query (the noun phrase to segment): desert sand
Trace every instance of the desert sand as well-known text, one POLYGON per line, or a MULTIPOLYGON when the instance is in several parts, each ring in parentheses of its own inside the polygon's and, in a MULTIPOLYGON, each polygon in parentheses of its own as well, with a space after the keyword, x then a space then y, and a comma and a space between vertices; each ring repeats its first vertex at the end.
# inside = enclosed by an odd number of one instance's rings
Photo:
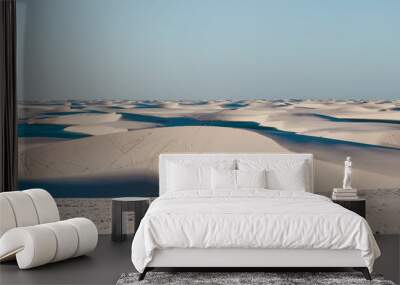
POLYGON ((70 112, 73 114, 74 111, 71 111, 70 104, 64 104, 66 103, 59 104, 33 103, 29 103, 19 102, 18 107, 18 118, 21 120, 34 117, 42 114, 48 112, 70 112))
POLYGON ((269 100, 259 99, 234 101, 230 100, 219 100, 195 102, 181 101, 98 100, 78 102, 80 109, 75 109, 68 104, 48 105, 44 103, 23 105, 25 117, 32 126, 65 125, 65 132, 86 134, 91 136, 86 138, 62 140, 51 138, 24 138, 20 140, 20 176, 24 179, 55 179, 82 177, 127 177, 128 173, 156 176, 158 154, 168 152, 236 152, 313 153, 316 161, 315 188, 317 192, 330 192, 332 188, 340 186, 343 173, 343 161, 348 154, 354 159, 354 185, 359 188, 370 189, 400 187, 400 101, 365 101, 269 100), (251 122, 267 129, 243 129, 233 124, 237 122, 251 122), (203 126, 186 126, 180 121, 174 126, 176 118, 185 118, 196 119, 195 123, 203 126), (232 122, 224 127, 206 126, 211 122, 232 122), (44 112, 64 112, 64 114, 41 117, 44 112), (144 116, 130 118, 129 114, 144 116), (351 119, 362 119, 365 121, 355 121, 351 119), (99 111, 105 113, 94 113, 90 111, 99 111))
POLYGON ((70 132, 81 133, 95 136, 97 135, 114 134, 112 133, 126 132, 129 130, 125 128, 118 128, 109 126, 99 125, 82 125, 80 126, 70 126, 65 128, 64 130, 68 132, 70 132))
POLYGON ((284 148, 280 146, 272 140, 266 137, 250 131, 230 128, 208 127, 171 127, 140 130, 68 141, 35 148, 21 156, 21 166, 20 173, 25 177, 30 178, 71 176, 110 172, 117 172, 121 170, 137 170, 155 172, 158 166, 158 154, 168 152, 248 152, 251 148, 251 152, 264 152, 267 148, 269 152, 289 152, 284 148))
POLYGON ((92 113, 84 114, 80 113, 76 114, 66 115, 56 117, 42 118, 36 118, 29 120, 29 123, 34 124, 48 124, 71 125, 83 125, 96 124, 113 122, 118 121, 121 117, 121 115, 114 112, 107 114, 96 114, 92 113))

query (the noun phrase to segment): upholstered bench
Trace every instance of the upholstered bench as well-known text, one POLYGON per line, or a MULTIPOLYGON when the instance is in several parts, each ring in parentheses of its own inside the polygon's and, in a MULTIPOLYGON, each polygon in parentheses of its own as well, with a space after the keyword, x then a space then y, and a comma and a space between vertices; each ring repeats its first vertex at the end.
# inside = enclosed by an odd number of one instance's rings
POLYGON ((58 209, 54 200, 48 192, 42 189, 31 189, 31 190, 7 192, 0 193, 0 261, 5 261, 16 258, 18 265, 20 269, 26 269, 83 255, 95 249, 97 244, 98 236, 97 229, 93 222, 85 218, 76 218, 60 221, 58 209))

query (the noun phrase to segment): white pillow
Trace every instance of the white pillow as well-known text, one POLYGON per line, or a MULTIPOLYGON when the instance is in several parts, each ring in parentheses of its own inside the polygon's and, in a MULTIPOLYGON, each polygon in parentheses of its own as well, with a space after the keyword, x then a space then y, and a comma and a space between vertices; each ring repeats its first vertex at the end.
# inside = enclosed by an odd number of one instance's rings
POLYGON ((218 169, 234 169, 236 164, 236 160, 219 160, 211 161, 204 159, 191 160, 187 159, 180 159, 175 161, 169 161, 166 166, 166 185, 167 191, 189 191, 193 190, 202 191, 211 191, 211 167, 218 169))
POLYGON ((237 188, 267 188, 267 172, 264 168, 263 170, 236 170, 236 174, 237 188))
POLYGON ((308 170, 307 165, 304 161, 288 160, 262 159, 242 159, 238 161, 238 168, 241 170, 267 170, 267 188, 275 190, 302 191, 306 191, 308 188, 308 175, 307 177, 308 170))
POLYGON ((291 169, 284 172, 278 169, 273 170, 268 172, 268 178, 271 182, 270 187, 272 189, 284 190, 295 191, 301 191, 305 192, 307 188, 307 181, 305 173, 305 163, 302 164, 294 165, 291 169))
POLYGON ((222 189, 229 190, 235 190, 236 188, 236 170, 226 169, 218 169, 212 168, 211 171, 211 188, 214 190, 222 189))
POLYGON ((267 187, 267 178, 265 169, 261 170, 239 170, 219 169, 211 168, 211 188, 214 190, 226 190, 230 191, 237 190, 243 188, 258 188, 258 189, 267 187))
POLYGON ((167 187, 168 191, 186 191, 204 189, 210 189, 210 172, 211 168, 204 166, 192 166, 173 163, 169 163, 167 173, 168 174, 167 181, 167 187))

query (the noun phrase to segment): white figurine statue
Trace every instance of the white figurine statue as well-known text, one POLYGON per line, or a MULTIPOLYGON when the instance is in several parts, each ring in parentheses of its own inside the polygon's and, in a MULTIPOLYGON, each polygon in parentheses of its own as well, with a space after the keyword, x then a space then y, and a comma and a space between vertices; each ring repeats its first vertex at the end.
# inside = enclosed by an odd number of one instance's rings
POLYGON ((352 164, 351 157, 347 157, 345 162, 344 173, 343 185, 343 189, 352 189, 351 185, 352 171, 352 164))

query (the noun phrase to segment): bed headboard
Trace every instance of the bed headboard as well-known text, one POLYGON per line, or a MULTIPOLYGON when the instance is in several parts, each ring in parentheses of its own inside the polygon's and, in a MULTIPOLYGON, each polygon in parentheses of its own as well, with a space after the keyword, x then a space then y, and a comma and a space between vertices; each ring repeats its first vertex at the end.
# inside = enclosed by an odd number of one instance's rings
POLYGON ((241 153, 234 154, 216 153, 188 153, 180 154, 160 154, 159 159, 159 194, 160 196, 166 192, 167 188, 166 184, 167 174, 167 166, 168 162, 179 162, 186 161, 196 162, 209 161, 209 162, 221 160, 230 160, 234 161, 240 159, 268 159, 275 160, 280 159, 285 160, 304 161, 308 167, 307 166, 308 187, 307 192, 313 193, 314 189, 314 179, 313 158, 313 154, 283 154, 261 153, 253 153, 249 154, 241 153))

